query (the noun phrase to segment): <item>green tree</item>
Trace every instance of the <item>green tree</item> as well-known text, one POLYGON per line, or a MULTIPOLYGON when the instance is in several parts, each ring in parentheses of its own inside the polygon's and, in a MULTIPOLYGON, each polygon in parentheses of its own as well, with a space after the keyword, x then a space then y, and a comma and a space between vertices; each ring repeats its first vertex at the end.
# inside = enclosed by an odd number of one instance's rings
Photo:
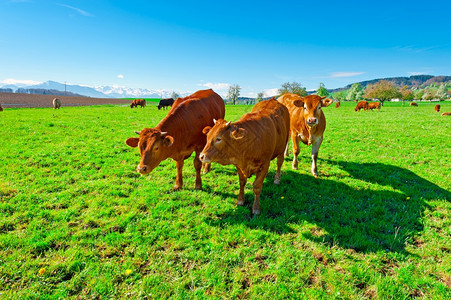
POLYGON ((337 100, 340 101, 344 101, 346 98, 346 92, 344 91, 338 91, 340 92, 336 92, 332 94, 332 98, 337 100))
POLYGON ((264 93, 262 92, 261 92, 257 94, 256 103, 257 103, 263 100, 264 93))
POLYGON ((226 97, 228 100, 232 101, 232 104, 235 105, 238 98, 240 94, 241 87, 237 84, 230 86, 226 97))
POLYGON ((329 93, 327 89, 326 89, 324 84, 320 82, 318 90, 316 92, 317 95, 323 97, 329 96, 329 93))
POLYGON ((302 87, 301 83, 299 83, 294 81, 291 83, 289 82, 283 83, 281 88, 279 89, 278 90, 279 95, 281 95, 287 93, 292 93, 300 95, 302 97, 307 96, 307 92, 305 87, 302 87))
POLYGON ((419 89, 415 91, 414 94, 414 99, 422 99, 423 96, 425 91, 423 90, 425 89, 419 89))
POLYGON ((387 100, 401 97, 401 94, 397 87, 391 82, 386 80, 382 80, 372 85, 368 85, 365 91, 364 98, 369 99, 379 99, 382 105, 387 100))
POLYGON ((357 101, 363 98, 364 90, 363 86, 359 83, 354 83, 348 91, 346 98, 346 100, 351 101, 357 101))

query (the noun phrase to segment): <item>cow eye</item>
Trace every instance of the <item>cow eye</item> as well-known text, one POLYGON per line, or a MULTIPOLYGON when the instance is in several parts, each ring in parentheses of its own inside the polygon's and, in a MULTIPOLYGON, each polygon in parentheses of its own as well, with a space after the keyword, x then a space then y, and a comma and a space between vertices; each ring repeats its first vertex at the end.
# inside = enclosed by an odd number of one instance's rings
POLYGON ((155 146, 153 150, 155 151, 158 151, 159 149, 159 147, 157 146, 156 147, 155 146))
POLYGON ((222 139, 218 137, 215 139, 215 143, 218 143, 222 141, 222 139))

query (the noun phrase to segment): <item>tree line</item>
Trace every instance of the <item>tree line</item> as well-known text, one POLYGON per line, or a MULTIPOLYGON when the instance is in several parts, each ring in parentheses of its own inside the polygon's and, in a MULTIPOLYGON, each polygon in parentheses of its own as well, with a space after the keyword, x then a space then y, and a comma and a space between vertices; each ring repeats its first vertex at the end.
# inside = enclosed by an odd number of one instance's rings
MULTIPOLYGON (((451 82, 439 83, 435 82, 424 88, 414 87, 410 88, 405 85, 401 87, 397 86, 392 82, 387 80, 381 80, 365 86, 359 83, 353 83, 349 89, 336 92, 330 93, 323 83, 320 83, 318 88, 315 92, 316 95, 330 97, 338 101, 377 100, 382 102, 393 99, 399 99, 403 101, 407 101, 416 99, 421 100, 444 100, 450 98, 451 82)), ((279 89, 277 97, 285 93, 292 93, 304 96, 308 95, 307 89, 298 82, 284 82, 279 89)), ((233 104, 237 104, 240 94, 241 87, 238 84, 230 85, 226 98, 233 104)), ((264 92, 259 92, 254 102, 262 101, 264 98, 264 92)))

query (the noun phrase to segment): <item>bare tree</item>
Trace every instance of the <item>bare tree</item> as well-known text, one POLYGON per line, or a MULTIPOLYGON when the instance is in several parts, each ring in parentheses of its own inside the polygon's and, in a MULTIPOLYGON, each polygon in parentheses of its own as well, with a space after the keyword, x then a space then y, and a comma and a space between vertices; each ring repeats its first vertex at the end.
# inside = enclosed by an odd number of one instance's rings
POLYGON ((241 87, 237 84, 235 84, 230 86, 226 97, 228 100, 232 101, 233 105, 235 105, 238 98, 240 94, 241 87))

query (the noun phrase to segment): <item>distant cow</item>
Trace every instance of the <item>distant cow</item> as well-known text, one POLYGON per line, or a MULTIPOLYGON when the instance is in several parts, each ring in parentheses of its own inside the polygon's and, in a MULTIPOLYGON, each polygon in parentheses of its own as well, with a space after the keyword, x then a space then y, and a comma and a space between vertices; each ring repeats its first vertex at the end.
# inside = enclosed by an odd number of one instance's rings
POLYGON ((202 165, 199 159, 199 155, 206 143, 206 137, 202 131, 206 126, 213 126, 213 119, 219 119, 224 118, 225 108, 223 99, 217 94, 212 89, 198 91, 191 95, 184 98, 178 98, 165 118, 159 122, 157 126, 153 128, 145 128, 138 132, 140 138, 128 138, 125 143, 131 147, 139 147, 141 159, 136 170, 142 174, 148 174, 164 160, 170 158, 176 161, 177 173, 174 189, 180 189, 183 185, 182 169, 184 164, 184 160, 190 157, 192 152, 196 152, 194 159, 194 166, 196 171, 195 188, 202 189, 202 185, 200 173, 202 165))
POLYGON ((335 108, 339 108, 341 104, 341 102, 339 101, 337 102, 336 103, 335 108))
MULTIPOLYGON (((290 129, 294 156, 292 166, 293 169, 298 169, 298 156, 300 152, 299 145, 300 140, 307 145, 312 145, 311 158, 312 156, 312 166, 311 171, 314 177, 318 177, 317 166, 317 160, 319 149, 323 140, 323 136, 326 126, 326 118, 321 108, 329 106, 334 101, 325 97, 321 97, 317 95, 312 95, 301 97, 295 94, 287 93, 279 97, 278 100, 287 107, 290 113, 290 129)), ((288 143, 285 153, 288 156, 288 143)))
POLYGON ((131 108, 137 107, 138 105, 142 107, 140 108, 144 108, 146 105, 146 100, 144 99, 135 99, 135 101, 134 99, 130 105, 131 108))
POLYGON ((416 107, 419 105, 415 102, 411 102, 410 105, 411 106, 415 106, 416 107))
POLYGON ((158 110, 162 109, 160 108, 171 107, 173 105, 174 101, 174 99, 172 98, 164 98, 166 99, 161 99, 159 102, 158 106, 158 110))
POLYGON ((358 111, 360 111, 360 109, 368 110, 368 105, 369 105, 368 101, 359 101, 357 104, 357 106, 355 108, 356 113, 358 111))
POLYGON ((451 114, 451 112, 445 112, 440 115, 442 116, 450 116, 451 114))
POLYGON ((240 189, 237 201, 237 205, 244 205, 245 200, 244 193, 244 188, 248 178, 253 174, 257 174, 253 184, 254 200, 252 211, 254 215, 260 214, 260 208, 259 199, 264 180, 268 172, 270 161, 277 157, 277 170, 275 175, 274 184, 280 184, 280 173, 281 167, 284 160, 284 151, 289 135, 289 113, 287 108, 273 98, 273 99, 262 101, 256 104, 250 113, 244 114, 237 122, 231 123, 221 119, 215 122, 213 127, 205 127, 203 131, 207 136, 207 142, 205 147, 200 155, 200 160, 205 163, 212 162, 217 162, 223 165, 233 164, 237 169, 239 177, 240 189))
POLYGON ((3 111, 3 109, 0 103, 0 111, 3 111))
POLYGON ((53 108, 54 109, 59 109, 61 106, 61 102, 58 98, 54 98, 52 102, 53 108))
POLYGON ((370 102, 368 105, 368 109, 371 110, 376 109, 380 110, 381 107, 381 103, 379 102, 370 102))
POLYGON ((436 104, 434 108, 435 112, 439 112, 440 110, 440 104, 437 104, 437 106, 436 104))

